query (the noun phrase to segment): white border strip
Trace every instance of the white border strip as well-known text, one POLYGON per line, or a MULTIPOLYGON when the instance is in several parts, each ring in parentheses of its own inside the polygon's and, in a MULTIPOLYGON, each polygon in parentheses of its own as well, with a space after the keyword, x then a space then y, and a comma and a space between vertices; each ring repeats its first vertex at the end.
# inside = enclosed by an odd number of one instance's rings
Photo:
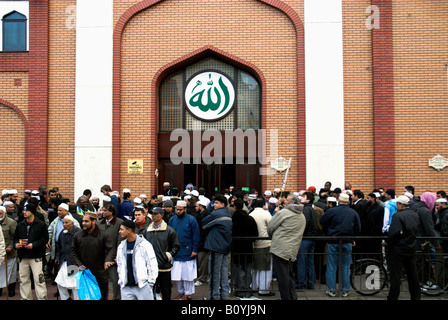
POLYGON ((307 186, 315 186, 318 192, 326 181, 331 181, 333 187, 344 187, 344 103, 343 76, 343 44, 342 21, 342 0, 305 0, 304 5, 305 31, 305 67, 306 89, 306 145, 307 159, 306 163, 307 173, 306 181, 307 186))
POLYGON ((91 189, 93 194, 99 194, 101 186, 112 182, 112 81, 113 59, 113 0, 78 0, 76 11, 76 86, 75 119, 75 177, 74 181, 75 201, 81 196, 84 189, 91 189))

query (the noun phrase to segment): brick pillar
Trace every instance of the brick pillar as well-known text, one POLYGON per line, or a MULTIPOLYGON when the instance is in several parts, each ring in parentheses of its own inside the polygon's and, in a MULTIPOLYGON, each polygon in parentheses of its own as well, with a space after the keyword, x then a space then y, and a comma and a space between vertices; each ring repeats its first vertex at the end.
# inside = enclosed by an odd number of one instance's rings
POLYGON ((379 7, 380 21, 379 29, 372 29, 373 91, 374 140, 374 187, 395 188, 395 170, 394 115, 394 84, 393 61, 393 40, 392 17, 392 0, 372 0, 371 4, 379 7))

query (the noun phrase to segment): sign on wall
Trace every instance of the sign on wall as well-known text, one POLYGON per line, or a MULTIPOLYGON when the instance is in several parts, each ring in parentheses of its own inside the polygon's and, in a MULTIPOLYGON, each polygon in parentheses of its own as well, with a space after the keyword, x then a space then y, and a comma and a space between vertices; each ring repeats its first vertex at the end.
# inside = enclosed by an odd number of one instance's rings
POLYGON ((434 168, 439 171, 443 169, 444 167, 448 166, 448 159, 440 155, 437 155, 431 159, 429 159, 429 166, 434 168))
POLYGON ((200 120, 207 121, 216 121, 223 118, 230 113, 234 106, 235 98, 235 89, 233 83, 225 74, 218 71, 210 70, 208 71, 203 71, 192 76, 187 82, 184 94, 185 102, 188 110, 192 115, 200 120))
POLYGON ((143 160, 130 159, 132 160, 128 160, 128 174, 142 174, 143 172, 143 160))

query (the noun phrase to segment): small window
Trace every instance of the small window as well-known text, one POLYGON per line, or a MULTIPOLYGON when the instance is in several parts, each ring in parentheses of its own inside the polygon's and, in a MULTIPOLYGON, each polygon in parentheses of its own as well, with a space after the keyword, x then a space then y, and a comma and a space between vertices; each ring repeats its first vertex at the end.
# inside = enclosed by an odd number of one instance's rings
POLYGON ((5 15, 2 20, 3 26, 3 51, 26 51, 26 37, 27 33, 26 28, 27 20, 26 16, 16 11, 14 11, 5 15))

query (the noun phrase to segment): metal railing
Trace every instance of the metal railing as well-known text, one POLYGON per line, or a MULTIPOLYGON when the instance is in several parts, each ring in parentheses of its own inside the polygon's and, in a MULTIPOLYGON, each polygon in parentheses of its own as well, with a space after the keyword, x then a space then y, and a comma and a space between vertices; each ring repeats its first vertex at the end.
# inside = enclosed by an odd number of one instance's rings
MULTIPOLYGON (((388 256, 386 243, 387 237, 370 237, 362 236, 340 237, 316 236, 314 237, 303 237, 302 240, 311 240, 314 244, 314 251, 310 253, 298 253, 297 260, 291 264, 293 268, 292 272, 296 280, 296 290, 310 290, 331 291, 340 296, 348 289, 362 296, 372 296, 378 294, 387 295, 389 288, 388 256), (336 288, 328 288, 328 261, 335 261, 330 270, 334 270, 332 281, 336 284, 336 288), (348 253, 343 252, 343 243, 356 244, 351 247, 352 251, 348 253), (335 244, 336 252, 332 251, 330 260, 329 258, 328 243, 335 244), (349 266, 344 273, 343 262, 348 260, 349 266), (303 281, 299 282, 299 274, 302 274, 303 281), (311 267, 307 266, 308 262, 314 263, 311 267)), ((265 279, 261 279, 266 284, 268 288, 253 287, 254 283, 259 285, 260 279, 254 282, 254 275, 259 277, 260 271, 254 263, 258 253, 237 253, 233 250, 231 254, 230 262, 231 294, 238 296, 251 295, 262 290, 274 292, 278 290, 275 280, 277 270, 271 268, 262 273, 265 279)), ((416 252, 416 262, 422 293, 429 296, 436 296, 448 291, 448 253, 427 245, 424 249, 416 252)), ((426 243, 448 241, 448 237, 417 237, 417 243, 426 243)), ((239 241, 272 240, 266 237, 233 237, 233 241, 239 241)), ((408 292, 406 274, 403 272, 401 291, 408 292)))

